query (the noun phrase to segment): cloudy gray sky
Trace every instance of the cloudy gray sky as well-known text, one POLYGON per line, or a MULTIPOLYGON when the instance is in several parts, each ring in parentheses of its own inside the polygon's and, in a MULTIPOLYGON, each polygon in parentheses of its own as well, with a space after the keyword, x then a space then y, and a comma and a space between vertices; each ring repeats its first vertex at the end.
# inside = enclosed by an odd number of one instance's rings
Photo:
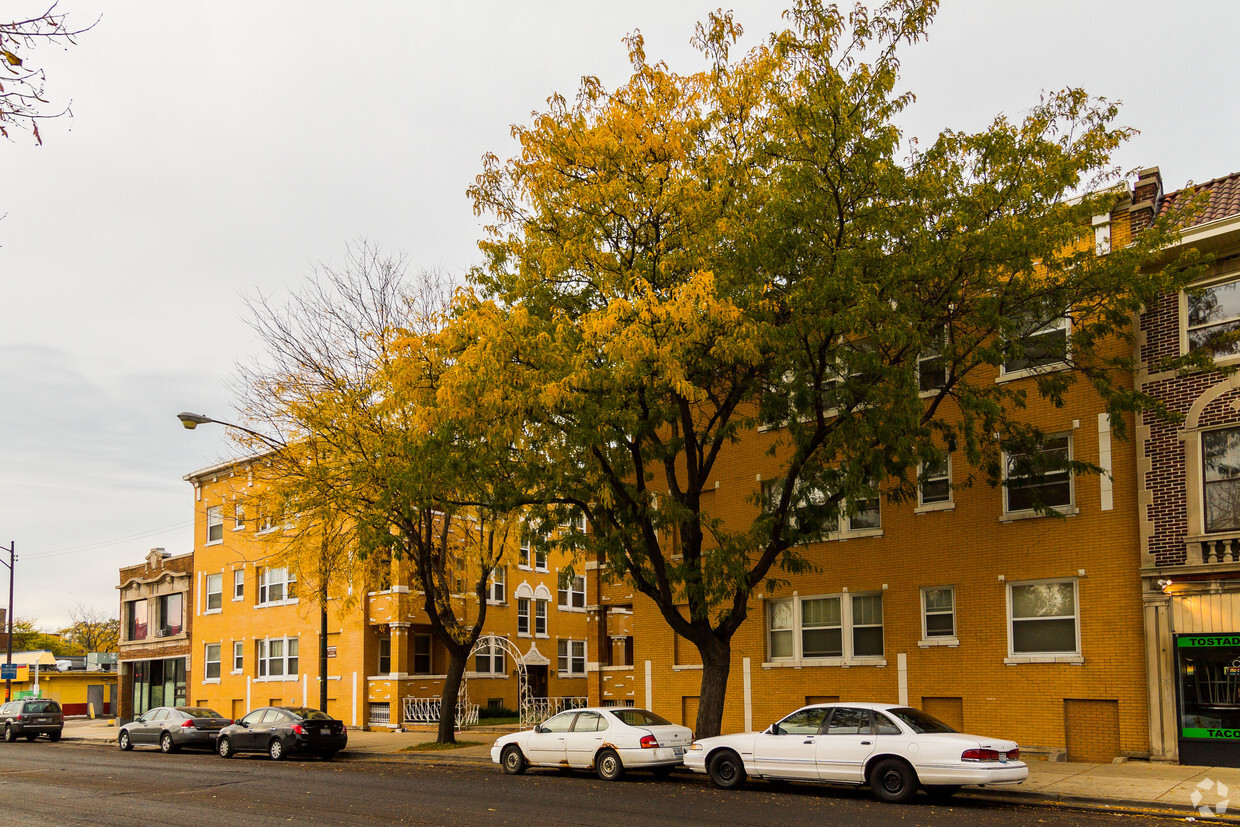
MULTIPOLYGON (((294 290, 317 262, 340 261, 346 242, 364 237, 388 251, 406 253, 414 269, 439 267, 458 275, 477 260, 478 225, 465 194, 485 152, 511 155, 510 123, 523 122, 556 90, 571 96, 582 74, 596 74, 613 88, 627 76, 622 35, 640 28, 650 56, 687 72, 700 66, 688 44, 694 23, 720 0, 629 0, 623 3, 516 0, 325 2, 156 2, 60 0, 74 22, 100 21, 73 48, 29 55, 47 70, 47 93, 54 106, 72 102, 73 118, 44 123, 41 148, 23 132, 0 144, 0 492, 0 542, 18 544, 16 614, 61 626, 75 604, 114 608, 118 567, 138 562, 152 546, 179 553, 192 550, 192 492, 182 475, 225 458, 230 447, 219 430, 183 431, 174 414, 186 409, 228 419, 233 410, 226 384, 235 364, 259 355, 243 319, 243 297, 294 290)), ((1036 3, 946 0, 927 41, 905 54, 902 83, 919 97, 904 123, 908 133, 927 140, 943 128, 980 129, 999 111, 1017 117, 1045 91, 1073 85, 1124 103, 1120 120, 1142 131, 1116 158, 1125 170, 1159 164, 1170 189, 1239 170, 1234 58, 1217 35, 1240 30, 1240 3, 1153 0, 1042 0, 1036 3)), ((751 44, 780 25, 778 0, 731 2, 751 44)), ((0 14, 9 19, 43 10, 35 0, 8 0, 0 14)))

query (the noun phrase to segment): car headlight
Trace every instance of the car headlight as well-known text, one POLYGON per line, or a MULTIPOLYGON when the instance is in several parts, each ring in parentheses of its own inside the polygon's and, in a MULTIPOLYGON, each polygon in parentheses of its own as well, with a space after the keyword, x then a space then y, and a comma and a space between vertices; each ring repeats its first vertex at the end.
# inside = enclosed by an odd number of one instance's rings
POLYGON ((703 749, 702 745, 696 742, 694 742, 689 746, 689 750, 699 750, 699 751, 703 749))

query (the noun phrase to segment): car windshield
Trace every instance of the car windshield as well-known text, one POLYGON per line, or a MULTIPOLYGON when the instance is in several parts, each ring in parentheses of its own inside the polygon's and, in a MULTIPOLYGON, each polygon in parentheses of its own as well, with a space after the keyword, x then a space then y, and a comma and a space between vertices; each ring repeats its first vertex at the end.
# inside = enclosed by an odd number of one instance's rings
POLYGON ((205 718, 220 718, 221 716, 213 710, 208 708, 199 708, 187 707, 185 708, 180 708, 179 711, 192 718, 198 719, 205 718))
POLYGON ((888 714, 898 719, 916 733, 920 734, 931 733, 952 733, 958 731, 950 726, 920 710, 913 708, 898 708, 886 710, 888 714))
POLYGON ((671 726, 671 722, 653 713, 646 710, 631 708, 609 710, 613 715, 629 726, 671 726))
POLYGON ((332 720, 330 716, 320 710, 302 707, 304 708, 286 708, 288 712, 292 713, 293 715, 305 720, 332 720))
POLYGON ((49 700, 33 701, 27 703, 26 711, 30 713, 39 713, 58 712, 59 708, 55 701, 49 700))

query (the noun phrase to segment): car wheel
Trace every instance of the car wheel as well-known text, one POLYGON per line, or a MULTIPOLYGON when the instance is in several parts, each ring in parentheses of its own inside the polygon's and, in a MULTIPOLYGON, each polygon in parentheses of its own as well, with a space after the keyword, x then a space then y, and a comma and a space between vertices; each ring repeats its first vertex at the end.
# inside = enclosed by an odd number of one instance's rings
POLYGON ((226 737, 220 737, 217 743, 216 750, 219 756, 226 759, 231 758, 235 755, 230 739, 226 737))
POLYGON ((889 758, 879 761, 871 773, 870 782, 874 794, 882 801, 890 803, 907 803, 913 799, 918 789, 918 783, 916 775, 911 766, 899 759, 889 758))
POLYGON ((129 751, 133 749, 133 745, 131 742, 129 733, 123 730, 119 733, 118 740, 118 745, 120 750, 125 751, 129 751))
POLYGON ((947 801, 959 791, 961 785, 930 785, 923 788, 929 797, 934 801, 943 802, 947 801))
POLYGON ((48 737, 50 741, 54 743, 59 741, 61 737, 62 732, 58 730, 48 733, 48 737))
POLYGON ((519 747, 513 743, 504 748, 501 754, 501 764, 505 773, 518 775, 523 774, 526 770, 528 765, 519 747))
POLYGON ((164 754, 168 754, 176 752, 177 748, 173 741, 172 737, 170 733, 166 732, 162 734, 160 741, 160 749, 164 754))
POLYGON ((595 763, 596 773, 600 779, 607 781, 614 781, 619 779, 624 775, 625 769, 617 753, 611 749, 604 749, 596 756, 595 763))
POLYGON ((4 734, 4 741, 11 743, 16 742, 17 736, 10 725, 6 724, 4 734))
POLYGON ((278 738, 273 738, 269 744, 269 756, 274 761, 281 761, 286 755, 284 743, 278 738))
POLYGON ((746 777, 743 763, 738 754, 730 750, 723 750, 712 757, 709 764, 708 770, 710 778, 716 787, 723 789, 737 789, 744 784, 746 777))

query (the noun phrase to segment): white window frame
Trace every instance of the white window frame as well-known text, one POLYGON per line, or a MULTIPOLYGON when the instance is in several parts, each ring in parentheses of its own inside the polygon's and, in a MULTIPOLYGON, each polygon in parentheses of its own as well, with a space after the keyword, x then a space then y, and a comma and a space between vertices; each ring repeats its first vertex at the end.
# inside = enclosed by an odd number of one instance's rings
MULTIPOLYGON (((1039 517, 1044 515, 1031 508, 1027 509, 1012 510, 1009 505, 1009 495, 1008 480, 1013 478, 1010 473, 1014 455, 1006 451, 1002 452, 1003 469, 1002 504, 1003 508, 1002 521, 1039 517)), ((1064 515, 1073 515, 1078 514, 1075 497, 1075 476, 1070 469, 1064 469, 1068 480, 1069 500, 1067 504, 1048 506, 1049 510, 1064 515)), ((1073 432, 1069 431, 1045 434, 1047 439, 1066 437, 1067 443, 1067 457, 1070 462, 1074 459, 1074 445, 1073 432)))
POLYGON ((954 586, 930 586, 920 588, 920 598, 922 633, 919 643, 920 647, 939 646, 958 646, 957 627, 957 604, 954 586), (950 634, 930 634, 928 618, 932 614, 937 616, 950 615, 952 626, 950 634), (951 592, 951 610, 944 610, 940 608, 930 609, 927 602, 929 592, 945 591, 951 592))
POLYGON ((224 518, 223 515, 223 506, 219 505, 206 507, 206 538, 205 545, 214 545, 223 543, 224 518))
POLYGON ((296 681, 300 679, 299 640, 297 636, 256 639, 257 681, 279 682, 296 681), (282 674, 273 676, 271 666, 279 662, 282 674), (274 643, 280 644, 280 655, 272 655, 271 651, 274 643))
MULTIPOLYGON (((1064 370, 1069 367, 1067 360, 1054 361, 1037 366, 1008 370, 1006 359, 999 364, 999 374, 995 381, 997 383, 1064 370)), ((1070 309, 1062 315, 1050 321, 1033 331, 1023 338, 1027 340, 1062 330, 1065 338, 1065 356, 1070 358, 1071 352, 1071 343, 1072 325, 1070 309)))
POLYGON ((532 637, 531 609, 532 597, 517 596, 517 633, 519 637, 532 637), (521 628, 524 623, 524 629, 521 628))
POLYGON ((1006 609, 1008 644, 1008 656, 1004 662, 1009 664, 1032 663, 1084 663, 1081 647, 1081 624, 1079 583, 1077 578, 1068 577, 1009 582, 1006 589, 1006 609), (1073 618, 1075 635, 1075 650, 1071 652, 1016 652, 1014 648, 1014 623, 1020 620, 1027 622, 1035 620, 1063 620, 1069 617, 1073 618), (1017 619, 1013 617, 1013 589, 1023 587, 1064 583, 1071 584, 1073 588, 1073 615, 1055 616, 1034 619, 1017 619))
POLYGON ((295 589, 297 582, 295 573, 287 567, 263 567, 258 569, 258 582, 255 606, 260 608, 265 607, 297 604, 300 599, 296 596, 289 596, 295 589), (268 599, 273 586, 281 586, 283 597, 275 600, 268 599))
POLYGON ((502 566, 497 566, 492 571, 489 580, 487 596, 487 603, 490 605, 505 605, 507 596, 506 587, 506 568, 502 566))
MULTIPOLYGON (((1191 353, 1188 294, 1193 291, 1214 289, 1229 284, 1236 284, 1240 287, 1240 274, 1234 271, 1217 278, 1210 279, 1202 283, 1193 285, 1179 293, 1179 338, 1180 356, 1191 353)), ((1240 360, 1240 352, 1216 355, 1214 361, 1220 364, 1228 364, 1240 360)), ((1208 325, 1194 325, 1193 330, 1213 327, 1238 320, 1234 317, 1214 322, 1208 325)))
POLYGON ((219 572, 215 573, 208 573, 205 577, 205 609, 203 614, 216 614, 222 612, 222 592, 223 574, 219 572), (212 608, 212 601, 214 597, 217 605, 212 608))
POLYGON ((952 463, 951 454, 947 453, 944 458, 946 466, 945 475, 923 478, 926 471, 924 463, 918 463, 918 502, 914 512, 919 513, 954 509, 954 491, 951 486, 952 478, 952 463), (924 497, 924 482, 928 480, 941 480, 947 481, 947 500, 927 502, 924 497))
POLYGON ((233 644, 233 664, 231 674, 235 675, 240 674, 244 671, 244 641, 237 640, 233 644))
POLYGON ((246 526, 245 502, 240 500, 234 504, 234 531, 244 531, 246 526))
POLYGON ((946 327, 943 329, 942 346, 939 351, 923 351, 918 354, 916 368, 916 377, 919 395, 923 397, 930 397, 939 393, 944 385, 938 385, 928 388, 922 388, 922 364, 941 359, 943 366, 944 384, 950 380, 950 369, 942 350, 946 348, 948 335, 946 327))
POLYGON ((853 625, 853 598, 878 596, 882 605, 883 591, 844 592, 832 594, 800 595, 776 599, 766 599, 764 609, 764 628, 767 660, 763 664, 763 668, 776 667, 869 665, 886 665, 886 609, 884 604, 883 623, 878 627, 883 630, 884 642, 884 655, 854 655, 854 630, 874 625, 853 625), (801 603, 805 601, 831 598, 840 599, 841 656, 803 658, 802 619, 801 603), (771 655, 771 614, 773 605, 788 603, 792 608, 792 624, 793 654, 789 657, 775 657, 771 655))
POLYGON ((526 571, 532 570, 533 556, 532 544, 528 528, 524 528, 520 533, 519 548, 519 559, 517 565, 518 569, 526 571))
POLYGON ((557 643, 557 666, 558 676, 562 678, 584 677, 586 673, 587 651, 587 645, 585 640, 578 640, 560 639, 557 643))
MULTIPOLYGON (((878 503, 878 526, 857 528, 852 526, 854 501, 846 500, 842 501, 842 507, 836 517, 835 528, 825 531, 817 537, 803 541, 810 543, 839 541, 851 539, 883 536, 882 517, 882 495, 878 485, 875 485, 875 495, 873 499, 878 503)), ((764 510, 769 508, 784 482, 783 478, 759 481, 762 506, 764 510)), ((802 498, 820 497, 824 501, 830 494, 825 490, 803 485, 796 496, 802 498)), ((789 514, 789 526, 796 528, 796 518, 789 514)))
POLYGON ((233 570, 233 594, 232 599, 234 602, 244 600, 244 568, 238 568, 233 570))
POLYGON ((222 669, 221 657, 222 653, 222 643, 207 643, 204 647, 204 657, 203 684, 219 684, 221 679, 220 676, 222 669), (210 676, 214 665, 214 677, 210 676))
POLYGON ((534 606, 533 619, 533 631, 535 637, 545 638, 548 637, 548 610, 549 600, 535 597, 533 602, 534 606))
POLYGON ((493 643, 485 650, 479 650, 475 655, 472 675, 482 677, 507 677, 507 660, 504 648, 497 643, 493 643), (479 659, 485 659, 487 669, 477 669, 479 659))
POLYGON ((563 577, 557 591, 557 607, 558 611, 579 612, 584 612, 586 604, 586 579, 584 575, 576 575, 569 577, 563 577))

